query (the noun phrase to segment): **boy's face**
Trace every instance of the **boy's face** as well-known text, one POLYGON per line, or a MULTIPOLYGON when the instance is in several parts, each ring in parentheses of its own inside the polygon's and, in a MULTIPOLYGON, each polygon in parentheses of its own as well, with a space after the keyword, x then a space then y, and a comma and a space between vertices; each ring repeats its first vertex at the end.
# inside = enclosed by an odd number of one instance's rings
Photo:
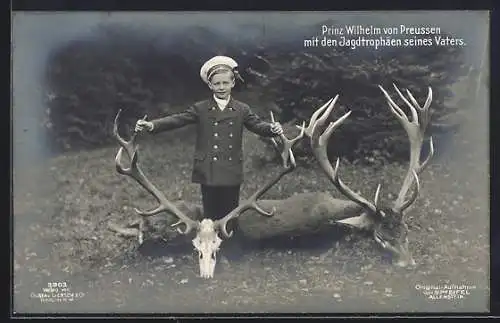
POLYGON ((214 92, 215 96, 220 99, 226 99, 230 96, 231 91, 235 84, 234 75, 230 72, 221 72, 223 73, 218 73, 213 76, 210 81, 208 85, 210 89, 214 92))

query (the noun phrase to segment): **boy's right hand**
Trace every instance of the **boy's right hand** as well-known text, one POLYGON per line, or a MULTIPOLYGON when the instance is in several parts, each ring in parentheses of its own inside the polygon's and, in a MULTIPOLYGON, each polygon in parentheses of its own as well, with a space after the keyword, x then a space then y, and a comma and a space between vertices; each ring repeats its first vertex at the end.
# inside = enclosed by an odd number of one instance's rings
POLYGON ((137 132, 139 133, 144 131, 144 129, 148 129, 146 130, 151 131, 153 130, 153 123, 145 120, 143 119, 141 119, 137 121, 135 128, 135 132, 137 132))

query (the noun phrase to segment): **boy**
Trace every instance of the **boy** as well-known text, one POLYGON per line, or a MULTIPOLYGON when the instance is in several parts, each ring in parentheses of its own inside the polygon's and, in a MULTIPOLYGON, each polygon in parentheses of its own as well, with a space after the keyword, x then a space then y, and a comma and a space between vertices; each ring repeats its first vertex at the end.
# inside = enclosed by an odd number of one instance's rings
MULTIPOLYGON (((220 219, 238 206, 240 189, 243 179, 242 139, 243 127, 261 136, 268 137, 275 137, 283 133, 282 126, 278 123, 269 123, 262 120, 252 112, 248 105, 233 98, 230 93, 235 84, 235 77, 242 79, 236 69, 238 65, 233 59, 225 56, 215 56, 209 60, 201 67, 200 75, 203 80, 213 92, 212 98, 196 103, 183 112, 150 121, 138 120, 135 129, 138 133, 146 129, 151 133, 155 133, 180 128, 194 123, 197 127, 197 135, 192 176, 192 182, 201 184, 204 217, 215 220, 220 219)), ((233 220, 233 230, 237 228, 237 221, 233 220)))

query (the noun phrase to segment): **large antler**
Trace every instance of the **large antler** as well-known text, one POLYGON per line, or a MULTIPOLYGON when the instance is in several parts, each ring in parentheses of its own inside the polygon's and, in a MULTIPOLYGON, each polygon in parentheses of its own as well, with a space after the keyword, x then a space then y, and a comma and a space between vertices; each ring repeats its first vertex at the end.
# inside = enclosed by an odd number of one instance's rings
POLYGON ((260 188, 246 200, 239 204, 239 206, 234 209, 222 219, 215 221, 216 225, 220 228, 220 232, 227 238, 231 238, 233 232, 227 232, 227 223, 232 219, 236 218, 249 209, 253 209, 262 215, 269 217, 273 216, 274 210, 270 212, 265 211, 257 204, 257 200, 265 193, 285 175, 293 171, 296 167, 296 163, 292 148, 295 143, 304 136, 304 127, 303 126, 300 134, 292 140, 288 140, 283 134, 281 137, 284 143, 282 146, 281 156, 283 160, 283 165, 284 169, 268 182, 260 188))
MULTIPOLYGON (((280 136, 282 143, 281 153, 280 153, 283 165, 286 169, 288 166, 288 162, 291 158, 292 154, 292 149, 299 140, 303 138, 305 131, 305 122, 303 122, 302 126, 298 126, 301 130, 300 134, 296 136, 296 137, 292 139, 288 139, 283 133, 280 136)), ((280 146, 277 141, 273 138, 270 139, 277 150, 280 150, 280 146)), ((274 124, 275 120, 274 115, 272 111, 270 112, 271 119, 274 124)))
POLYGON ((430 119, 430 114, 429 109, 432 99, 432 90, 430 86, 428 89, 428 96, 422 108, 410 91, 406 89, 409 100, 404 96, 395 84, 393 84, 396 91, 405 104, 410 108, 412 118, 411 122, 402 110, 391 98, 381 85, 378 86, 383 93, 391 110, 400 122, 407 134, 410 144, 410 159, 409 168, 404 180, 400 191, 394 205, 394 209, 402 212, 410 206, 417 199, 419 191, 418 176, 427 166, 434 153, 434 149, 432 137, 430 139, 430 152, 426 159, 420 164, 421 150, 425 132, 430 119), (409 199, 405 201, 406 195, 412 184, 414 178, 416 181, 416 188, 409 199))
POLYGON ((322 129, 328 118, 339 96, 340 95, 336 95, 335 98, 330 99, 327 103, 315 111, 311 118, 310 122, 306 131, 311 140, 311 145, 316 158, 318 161, 322 169, 337 189, 344 195, 353 201, 375 213, 377 209, 377 203, 380 190, 380 184, 377 188, 375 195, 374 203, 369 201, 349 188, 338 176, 339 160, 338 158, 334 170, 328 158, 327 151, 327 146, 329 139, 334 131, 349 117, 352 111, 346 113, 335 122, 331 122, 325 130, 321 133, 322 129))
POLYGON ((150 193, 154 196, 159 203, 159 206, 149 211, 143 211, 135 209, 137 213, 143 216, 150 216, 155 215, 161 212, 167 212, 175 216, 180 220, 173 225, 177 225, 183 223, 185 224, 185 229, 176 228, 182 234, 187 234, 194 228, 198 228, 199 222, 193 220, 182 212, 164 196, 162 192, 153 185, 146 177, 138 164, 138 146, 135 141, 137 133, 133 133, 129 141, 124 140, 118 133, 118 120, 122 110, 119 110, 115 118, 113 130, 114 137, 115 137, 121 146, 115 158, 116 169, 118 173, 131 177, 135 180, 150 193), (130 167, 124 167, 121 160, 123 152, 124 150, 130 159, 130 167))

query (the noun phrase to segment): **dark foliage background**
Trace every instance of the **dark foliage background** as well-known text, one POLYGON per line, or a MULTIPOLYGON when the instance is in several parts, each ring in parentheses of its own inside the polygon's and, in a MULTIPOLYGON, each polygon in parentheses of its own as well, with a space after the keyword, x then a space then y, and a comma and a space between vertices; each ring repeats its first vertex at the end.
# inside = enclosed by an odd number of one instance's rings
MULTIPOLYGON (((128 130, 136 120, 147 114, 149 119, 183 110, 189 104, 206 97, 209 91, 199 78, 199 68, 207 58, 220 54, 232 56, 239 62, 245 83, 237 87, 236 91, 257 93, 260 102, 269 103, 253 108, 263 117, 269 119, 269 109, 273 110, 281 122, 291 126, 310 117, 313 112, 330 98, 340 94, 332 120, 349 110, 354 112, 330 142, 330 153, 354 160, 406 160, 408 145, 402 128, 391 113, 377 85, 381 84, 396 98, 392 85, 393 81, 402 89, 408 88, 423 105, 429 85, 433 88, 432 120, 427 135, 439 136, 457 127, 456 108, 443 104, 452 94, 449 87, 470 70, 464 61, 462 48, 442 47, 398 48, 371 50, 340 48, 303 48, 303 39, 311 35, 316 26, 286 39, 268 39, 251 32, 245 37, 230 37, 206 28, 194 27, 180 31, 153 31, 118 25, 100 26, 90 38, 71 41, 53 51, 47 70, 47 117, 44 123, 53 152, 97 147, 114 143, 111 134, 112 124, 118 108, 124 109, 124 121, 128 130)), ((297 149, 304 157, 309 155, 307 144, 297 149)), ((405 109, 404 104, 399 100, 400 106, 405 109)))

